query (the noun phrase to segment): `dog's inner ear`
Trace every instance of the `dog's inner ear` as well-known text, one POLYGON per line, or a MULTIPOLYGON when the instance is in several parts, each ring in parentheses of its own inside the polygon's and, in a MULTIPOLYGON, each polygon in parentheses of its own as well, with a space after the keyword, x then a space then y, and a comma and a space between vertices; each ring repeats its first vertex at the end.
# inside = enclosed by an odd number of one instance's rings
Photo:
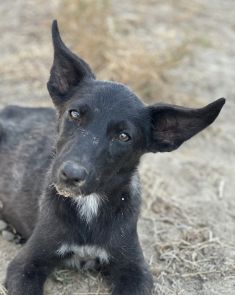
POLYGON ((55 20, 52 25, 52 37, 54 49, 54 59, 51 71, 49 80, 47 84, 48 90, 53 101, 56 105, 62 103, 66 98, 68 94, 74 87, 78 86, 83 79, 87 78, 96 79, 90 68, 88 64, 83 60, 74 54, 66 47, 61 38, 59 33, 58 26, 55 20))
POLYGON ((216 118, 225 102, 225 99, 221 98, 203 108, 197 109, 185 108, 177 106, 171 105, 162 104, 158 104, 148 107, 150 116, 151 124, 150 138, 148 150, 152 152, 169 152, 176 149, 185 141, 189 139, 212 123, 216 118))

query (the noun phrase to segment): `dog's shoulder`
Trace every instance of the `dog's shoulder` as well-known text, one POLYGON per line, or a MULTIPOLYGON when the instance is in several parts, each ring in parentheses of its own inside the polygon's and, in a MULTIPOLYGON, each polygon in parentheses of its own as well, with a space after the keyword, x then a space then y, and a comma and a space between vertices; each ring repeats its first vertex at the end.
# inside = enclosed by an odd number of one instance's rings
POLYGON ((55 110, 53 108, 31 107, 24 107, 12 105, 3 108, 0 112, 0 139, 7 135, 12 133, 16 134, 27 133, 31 130, 37 130, 38 128, 42 129, 43 127, 48 128, 50 124, 50 126, 54 127, 56 120, 57 115, 55 110))

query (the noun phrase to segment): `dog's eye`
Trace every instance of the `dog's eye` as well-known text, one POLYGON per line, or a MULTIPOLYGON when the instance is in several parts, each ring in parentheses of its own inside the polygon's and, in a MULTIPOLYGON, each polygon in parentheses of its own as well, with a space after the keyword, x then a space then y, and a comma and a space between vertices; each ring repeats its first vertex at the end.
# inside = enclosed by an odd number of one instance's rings
POLYGON ((74 120, 79 120, 81 117, 81 115, 79 111, 75 110, 71 110, 69 111, 70 117, 74 120))
POLYGON ((126 142, 130 140, 131 138, 129 134, 125 132, 121 132, 118 137, 119 141, 126 142))

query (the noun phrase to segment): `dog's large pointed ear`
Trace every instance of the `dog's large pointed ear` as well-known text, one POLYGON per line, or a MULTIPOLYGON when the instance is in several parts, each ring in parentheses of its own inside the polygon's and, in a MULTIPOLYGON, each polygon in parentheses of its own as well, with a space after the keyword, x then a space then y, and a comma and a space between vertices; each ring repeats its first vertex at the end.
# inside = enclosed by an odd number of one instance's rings
POLYGON ((177 106, 172 105, 160 104, 153 105, 148 107, 148 111, 150 116, 151 123, 151 127, 149 144, 148 151, 153 152, 169 152, 176 149, 185 141, 189 139, 212 123, 217 117, 225 102, 225 98, 221 98, 210 104, 202 108, 198 109, 185 108, 177 106))
POLYGON ((52 24, 52 36, 54 51, 54 59, 52 67, 49 80, 47 84, 48 90, 53 101, 56 105, 61 103, 65 100, 67 95, 74 87, 78 86, 81 81, 86 78, 96 79, 90 68, 88 64, 83 60, 73 53, 66 47, 61 38, 56 20, 54 20, 52 24))

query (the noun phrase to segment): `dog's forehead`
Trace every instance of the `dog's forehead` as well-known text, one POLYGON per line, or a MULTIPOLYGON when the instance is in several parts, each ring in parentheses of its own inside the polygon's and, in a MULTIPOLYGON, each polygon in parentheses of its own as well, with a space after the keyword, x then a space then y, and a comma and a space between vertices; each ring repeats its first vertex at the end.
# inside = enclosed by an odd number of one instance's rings
POLYGON ((78 106, 84 104, 88 105, 90 109, 96 113, 100 113, 116 115, 120 117, 133 114, 134 115, 140 111, 144 106, 143 102, 127 87, 125 85, 118 83, 102 81, 96 81, 91 83, 87 83, 74 94, 72 103, 75 105, 77 104, 78 106))

